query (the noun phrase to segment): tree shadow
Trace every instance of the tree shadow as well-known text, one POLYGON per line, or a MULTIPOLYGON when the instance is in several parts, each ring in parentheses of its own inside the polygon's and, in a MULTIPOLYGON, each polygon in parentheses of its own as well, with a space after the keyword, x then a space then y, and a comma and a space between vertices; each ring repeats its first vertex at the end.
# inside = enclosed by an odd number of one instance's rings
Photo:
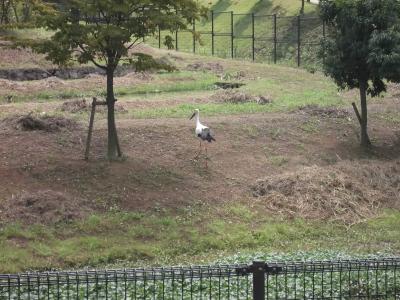
POLYGON ((215 12, 222 12, 227 10, 232 4, 232 0, 219 0, 218 2, 211 6, 210 10, 214 11, 215 12))
POLYGON ((356 160, 367 159, 383 160, 387 161, 392 160, 396 160, 400 158, 400 131, 394 133, 394 137, 386 138, 384 140, 374 141, 372 145, 368 148, 363 148, 360 144, 359 138, 357 139, 344 141, 338 145, 338 149, 336 150, 342 149, 338 152, 346 153, 347 159, 352 159, 356 160))

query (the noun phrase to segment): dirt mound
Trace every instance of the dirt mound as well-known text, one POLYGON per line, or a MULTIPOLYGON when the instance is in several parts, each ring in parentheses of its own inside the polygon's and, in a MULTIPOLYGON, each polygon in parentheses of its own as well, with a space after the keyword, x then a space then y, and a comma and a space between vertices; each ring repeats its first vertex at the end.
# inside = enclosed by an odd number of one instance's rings
POLYGON ((86 99, 79 99, 81 100, 68 101, 64 102, 61 106, 61 111, 73 113, 79 113, 77 112, 87 111, 90 109, 90 105, 88 103, 86 99))
MULTIPOLYGON (((66 112, 73 113, 86 112, 91 110, 92 104, 92 100, 82 99, 78 99, 80 100, 67 101, 62 104, 60 108, 61 111, 66 112)), ((116 102, 115 107, 115 111, 120 113, 124 113, 128 111, 127 110, 122 104, 116 102)), ((103 105, 96 107, 96 111, 101 112, 105 112, 107 111, 107 107, 103 105)))
POLYGON ((69 197, 62 193, 48 190, 31 193, 25 193, 11 198, 3 202, 0 202, 0 222, 7 222, 11 221, 22 222, 25 224, 53 224, 72 221, 73 220, 81 218, 88 214, 89 209, 82 204, 82 201, 69 197))
POLYGON ((3 119, 0 123, 0 127, 7 128, 12 128, 18 130, 30 131, 37 130, 51 132, 58 131, 62 129, 73 129, 77 127, 77 123, 73 120, 62 117, 49 116, 45 115, 34 116, 30 114, 22 116, 16 116, 10 117, 3 119))
POLYGON ((221 80, 229 81, 232 80, 241 81, 245 79, 248 75, 243 71, 236 71, 238 72, 229 73, 229 72, 224 74, 221 76, 221 80))
POLYGON ((44 80, 44 84, 46 88, 55 88, 66 85, 64 81, 58 77, 52 76, 45 79, 44 80))
POLYGON ((140 81, 150 81, 154 80, 154 77, 148 72, 129 72, 129 73, 124 76, 124 77, 132 79, 136 79, 140 81))
POLYGON ((255 97, 245 92, 238 90, 229 89, 225 90, 220 90, 215 93, 211 98, 213 101, 218 102, 229 103, 238 104, 243 103, 254 102, 259 104, 262 105, 271 103, 273 101, 269 98, 271 97, 257 96, 255 97))
MULTIPOLYGON (((127 113, 128 111, 122 104, 117 102, 116 104, 115 102, 115 108, 114 106, 115 112, 120 113, 127 113)), ((97 106, 96 111, 100 113, 106 113, 107 111, 107 106, 101 105, 103 106, 97 106)), ((91 104, 89 105, 90 109, 91 109, 91 104)))
POLYGON ((307 105, 300 108, 299 107, 300 112, 313 116, 323 117, 336 118, 347 118, 351 115, 350 114, 347 110, 334 107, 320 107, 317 105, 307 105))
POLYGON ((353 224, 375 215, 381 208, 400 208, 400 161, 384 163, 380 162, 362 164, 353 162, 351 164, 342 162, 334 166, 324 167, 313 166, 304 168, 295 172, 286 173, 258 180, 252 188, 253 196, 261 199, 271 212, 296 217, 303 217, 311 219, 340 220, 347 224, 353 224))
POLYGON ((224 69, 222 65, 218 63, 211 63, 195 62, 197 63, 189 64, 187 65, 185 69, 189 71, 209 71, 213 72, 217 74, 222 74, 224 71, 224 69))

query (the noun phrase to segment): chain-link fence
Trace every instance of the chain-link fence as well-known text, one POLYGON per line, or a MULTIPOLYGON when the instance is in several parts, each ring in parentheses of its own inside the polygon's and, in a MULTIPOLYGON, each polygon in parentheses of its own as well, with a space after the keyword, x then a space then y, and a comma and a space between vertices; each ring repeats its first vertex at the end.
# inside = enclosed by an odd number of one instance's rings
POLYGON ((249 265, 225 265, 114 270, 100 271, 52 272, 18 274, 14 275, 0 275, 0 299, 121 299, 254 299, 258 300, 271 299, 388 299, 400 299, 400 280, 399 276, 400 258, 384 258, 380 259, 301 262, 277 262, 273 263, 255 262, 249 265))
MULTIPOLYGON (((200 22, 193 22, 193 29, 172 33, 175 42, 175 48, 180 51, 189 52, 206 55, 213 55, 224 58, 232 58, 274 63, 281 62, 293 65, 313 65, 320 64, 320 59, 317 55, 321 39, 325 36, 325 26, 320 18, 312 15, 287 16, 248 14, 237 14, 233 12, 219 12, 211 11, 208 18, 200 22), (200 40, 196 39, 192 32, 200 33, 200 40)), ((152 45, 163 49, 165 36, 171 33, 159 31, 157 36, 146 41, 152 45)))

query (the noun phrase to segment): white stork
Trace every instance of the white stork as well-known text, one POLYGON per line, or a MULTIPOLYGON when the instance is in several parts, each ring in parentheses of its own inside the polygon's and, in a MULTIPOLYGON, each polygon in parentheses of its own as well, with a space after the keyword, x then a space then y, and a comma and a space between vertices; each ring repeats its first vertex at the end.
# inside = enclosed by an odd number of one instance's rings
MULTIPOLYGON (((216 141, 214 137, 212 135, 210 128, 200 123, 200 119, 199 114, 200 114, 199 109, 195 109, 194 113, 193 114, 190 119, 190 120, 196 117, 196 127, 195 131, 196 137, 200 138, 199 152, 196 157, 198 157, 200 154, 202 150, 202 141, 206 141, 209 143, 213 142, 211 141, 216 141)), ((206 156, 206 168, 208 167, 207 162, 208 156, 207 150, 207 146, 205 146, 206 156)))

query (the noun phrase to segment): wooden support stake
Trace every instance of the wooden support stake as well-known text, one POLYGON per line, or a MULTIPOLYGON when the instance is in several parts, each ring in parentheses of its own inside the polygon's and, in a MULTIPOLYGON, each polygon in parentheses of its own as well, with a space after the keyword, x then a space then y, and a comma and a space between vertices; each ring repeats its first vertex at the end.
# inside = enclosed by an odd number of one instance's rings
MULTIPOLYGON (((358 120, 360 124, 361 127, 362 125, 362 118, 357 107, 355 103, 353 101, 352 105, 358 120)), ((367 138, 370 145, 371 144, 369 136, 367 134, 367 138)))
POLYGON ((358 109, 355 103, 353 101, 352 105, 358 120, 360 124, 361 126, 362 124, 362 119, 358 109))
MULTIPOLYGON (((94 124, 94 119, 96 110, 96 106, 100 105, 101 106, 107 106, 107 102, 105 101, 97 101, 97 97, 93 97, 93 99, 91 113, 89 124, 88 136, 87 137, 85 155, 85 160, 89 160, 89 155, 91 142, 94 124)), ((118 157, 122 157, 122 153, 120 147, 119 141, 118 137, 116 132, 116 141, 117 151, 118 157)), ((117 101, 117 99, 114 100, 117 101)))
POLYGON ((86 144, 85 159, 86 160, 90 159, 89 158, 90 147, 93 129, 95 112, 96 111, 97 99, 96 97, 93 97, 93 99, 91 113, 89 124, 89 128, 88 133, 86 144))

